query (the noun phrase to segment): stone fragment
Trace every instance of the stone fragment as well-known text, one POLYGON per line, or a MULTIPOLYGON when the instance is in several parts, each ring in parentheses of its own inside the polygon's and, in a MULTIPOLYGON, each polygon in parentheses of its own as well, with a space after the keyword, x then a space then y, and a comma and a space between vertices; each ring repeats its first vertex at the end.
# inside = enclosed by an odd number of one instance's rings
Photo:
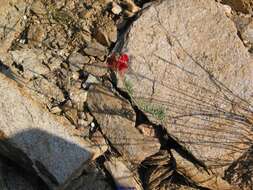
POLYGON ((1 0, 0 13, 0 42, 1 46, 0 47, 0 57, 2 61, 6 61, 2 59, 8 59, 8 55, 7 52, 10 48, 13 42, 17 39, 18 39, 19 35, 23 30, 25 26, 24 17, 26 10, 29 5, 31 1, 21 0, 15 0, 11 1, 7 0, 1 0))
POLYGON ((22 67, 24 77, 28 79, 32 79, 34 77, 38 77, 41 75, 46 74, 50 71, 49 70, 44 64, 43 66, 43 60, 47 59, 47 58, 43 52, 44 51, 33 49, 22 49, 20 50, 10 51, 10 53, 12 57, 12 59, 18 67, 22 67))
POLYGON ((158 139, 145 137, 135 128, 135 112, 127 101, 122 98, 118 96, 113 94, 110 90, 100 85, 92 85, 89 90, 87 98, 87 104, 90 111, 95 118, 99 124, 103 133, 117 150, 124 156, 122 157, 133 163, 140 163, 147 157, 159 151, 160 145, 158 139))
POLYGON ((145 124, 141 124, 137 126, 137 130, 138 128, 144 136, 155 137, 155 131, 153 127, 152 126, 152 125, 145 124))
MULTIPOLYGON (((237 34, 237 30, 233 22, 227 17, 219 4, 214 1, 198 0, 179 0, 177 1, 166 1, 158 2, 145 10, 141 16, 134 23, 128 34, 128 38, 122 51, 130 57, 129 67, 124 79, 132 89, 132 96, 136 103, 146 114, 150 120, 164 125, 168 133, 174 137, 198 159, 203 161, 206 165, 222 177, 225 169, 232 163, 239 158, 252 142, 253 134, 251 128, 252 118, 253 88, 253 69, 252 58, 237 34)), ((121 85, 121 88, 126 89, 129 87, 121 85)))
POLYGON ((211 171, 206 171, 202 168, 201 170, 199 167, 199 169, 191 162, 185 159, 179 155, 176 151, 172 150, 173 157, 175 158, 176 162, 176 170, 181 174, 187 178, 194 182, 200 186, 205 188, 219 190, 239 190, 239 188, 235 186, 230 185, 228 182, 224 180, 220 177, 219 176, 215 176, 211 171))
POLYGON ((28 43, 31 45, 41 47, 42 45, 43 40, 45 39, 47 34, 45 33, 47 32, 45 26, 46 25, 38 24, 31 24, 31 26, 29 28, 27 36, 28 40, 28 43))
MULTIPOLYGON (((86 102, 87 96, 87 91, 83 90, 82 88, 77 88, 74 86, 70 88, 69 92, 69 96, 72 102, 77 108, 79 111, 83 111, 83 107, 85 102, 86 102)), ((81 87, 81 85, 79 86, 81 87)))
POLYGON ((122 8, 115 2, 112 2, 111 5, 112 9, 111 7, 112 14, 113 12, 114 14, 118 15, 122 12, 122 8))
POLYGON ((47 12, 46 8, 43 4, 41 0, 36 0, 32 3, 31 10, 32 12, 39 16, 47 14, 47 12))
POLYGON ((77 52, 75 52, 71 54, 68 58, 69 65, 71 70, 74 71, 78 71, 82 69, 83 69, 84 64, 87 64, 90 60, 91 59, 87 56, 84 56, 81 54, 77 52))
POLYGON ((36 172, 47 184, 52 189, 64 189, 65 186, 76 177, 80 175, 85 164, 90 160, 100 155, 101 155, 100 149, 93 145, 89 142, 78 136, 78 131, 71 127, 67 121, 51 115, 38 104, 32 101, 24 89, 19 88, 15 83, 15 82, 5 77, 1 73, 0 78, 0 89, 1 97, 0 102, 1 106, 0 113, 0 154, 4 155, 26 169, 31 172, 36 172))
POLYGON ((28 83, 27 86, 31 91, 32 88, 31 94, 36 93, 39 95, 44 96, 47 100, 51 100, 53 99, 59 102, 61 102, 65 100, 63 92, 60 90, 58 86, 44 78, 40 76, 34 80, 28 83))
POLYGON ((118 158, 111 158, 111 159, 105 162, 104 164, 109 173, 113 176, 115 182, 118 188, 123 188, 130 189, 141 190, 143 189, 140 183, 140 181, 138 181, 136 176, 130 171, 124 163, 123 161, 118 158))
POLYGON ((110 46, 112 42, 116 42, 117 38, 117 29, 115 25, 113 24, 110 25, 106 27, 100 28, 97 29, 95 36, 96 40, 100 43, 108 47, 110 46))
POLYGON ((107 55, 108 51, 106 47, 95 41, 92 42, 87 44, 87 48, 86 46, 83 51, 88 55, 94 56, 97 57, 101 57, 107 55))
POLYGON ((244 29, 241 33, 243 39, 245 44, 250 48, 250 51, 253 51, 253 18, 251 21, 244 29))
POLYGON ((135 13, 139 11, 140 9, 140 7, 139 7, 135 4, 133 0, 122 0, 121 2, 125 7, 126 5, 127 11, 128 11, 132 13, 135 13))

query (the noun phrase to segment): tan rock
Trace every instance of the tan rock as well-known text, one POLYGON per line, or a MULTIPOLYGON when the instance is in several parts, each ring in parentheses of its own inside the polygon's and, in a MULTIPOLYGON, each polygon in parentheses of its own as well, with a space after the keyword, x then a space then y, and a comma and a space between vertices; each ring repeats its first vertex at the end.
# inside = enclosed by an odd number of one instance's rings
POLYGON ((122 9, 117 3, 113 2, 111 4, 112 9, 111 7, 111 10, 112 12, 117 15, 121 13, 122 11, 122 9))
POLYGON ((119 159, 121 158, 111 158, 111 159, 105 162, 104 164, 109 173, 112 175, 117 186, 123 188, 121 187, 128 188, 133 188, 137 190, 141 190, 143 189, 140 183, 140 182, 134 174, 134 173, 130 171, 124 163, 125 162, 119 159))
POLYGON ((31 1, 21 0, 15 0, 11 1, 7 0, 1 0, 0 3, 1 4, 0 9, 0 19, 1 17, 0 24, 0 53, 1 59, 8 59, 6 54, 7 50, 11 47, 12 42, 17 39, 18 39, 19 35, 23 30, 25 25, 25 17, 24 17, 26 9, 29 5, 31 1))
MULTIPOLYGON (((129 63, 130 67, 125 75, 125 80, 132 85, 132 96, 139 106, 152 121, 164 124, 169 134, 173 136, 193 154, 210 168, 223 175, 224 170, 248 148, 252 141, 253 134, 251 129, 252 117, 252 107, 253 63, 247 50, 238 36, 236 27, 215 1, 196 0, 180 0, 176 1, 163 1, 148 8, 133 25, 128 35, 128 39, 123 50, 131 59, 129 63)), ((127 89, 126 85, 120 87, 127 89)))
POLYGON ((212 171, 206 171, 203 169, 198 168, 191 162, 185 159, 179 155, 176 151, 172 150, 173 157, 175 158, 176 162, 176 170, 181 174, 187 178, 191 180, 202 187, 215 190, 239 190, 239 188, 231 185, 220 177, 213 174, 212 171))
POLYGON ((137 164, 142 162, 145 158, 157 152, 160 148, 160 144, 157 139, 153 138, 144 137, 135 127, 135 115, 134 111, 128 102, 122 98, 114 94, 108 89, 99 85, 92 85, 88 93, 87 102, 88 107, 91 112, 99 124, 103 133, 109 140, 116 149, 122 154, 123 158, 137 164))

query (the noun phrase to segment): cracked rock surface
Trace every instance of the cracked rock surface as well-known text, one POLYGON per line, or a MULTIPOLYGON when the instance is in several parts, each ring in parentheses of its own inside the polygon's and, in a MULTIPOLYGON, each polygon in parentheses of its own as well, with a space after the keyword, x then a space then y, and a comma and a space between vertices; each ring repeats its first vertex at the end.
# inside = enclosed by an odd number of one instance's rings
POLYGON ((252 174, 253 76, 252 0, 153 0, 19 0, 0 0, 0 183, 0 190, 110 190, 114 189, 159 190, 203 190, 252 190, 252 174))
POLYGON ((158 3, 146 10, 143 14, 133 25, 128 35, 129 37, 123 49, 131 58, 129 70, 126 74, 122 88, 129 91, 129 86, 131 86, 132 97, 144 112, 148 114, 150 119, 164 125, 167 131, 186 147, 194 155, 205 163, 207 167, 221 173, 248 148, 252 138, 251 126, 252 118, 251 106, 252 100, 253 68, 251 57, 238 36, 233 22, 225 16, 221 8, 215 2, 199 1, 165 1, 158 3))

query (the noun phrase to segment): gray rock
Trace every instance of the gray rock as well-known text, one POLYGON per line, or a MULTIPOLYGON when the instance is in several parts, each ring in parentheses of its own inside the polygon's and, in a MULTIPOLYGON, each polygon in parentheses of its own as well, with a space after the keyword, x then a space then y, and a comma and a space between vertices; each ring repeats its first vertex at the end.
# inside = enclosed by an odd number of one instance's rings
POLYGON ((130 31, 128 40, 123 50, 131 57, 129 69, 125 76, 125 85, 120 87, 130 92, 139 106, 148 116, 152 121, 163 124, 168 132, 208 166, 223 175, 223 169, 227 167, 242 154, 244 150, 248 148, 252 141, 252 134, 251 127, 252 119, 251 115, 252 103, 253 68, 252 61, 248 52, 239 38, 233 22, 225 16, 224 11, 220 8, 218 3, 211 1, 177 0, 179 1, 164 1, 154 4, 151 8, 147 9, 133 25, 130 31))
POLYGON ((87 104, 91 112, 94 116, 97 121, 100 125, 103 133, 110 141, 115 148, 123 155, 123 157, 133 163, 139 163, 149 156, 159 151, 160 145, 157 139, 153 138, 144 137, 135 127, 135 112, 127 101, 120 97, 115 95, 108 89, 99 85, 92 85, 88 93, 87 100, 87 104))
POLYGON ((1 98, 0 102, 1 106, 0 113, 0 153, 5 156, 14 161, 27 170, 31 172, 35 172, 48 184, 51 189, 62 189, 74 178, 80 175, 85 164, 90 160, 100 155, 101 151, 96 147, 82 138, 79 138, 80 134, 65 120, 52 116, 38 104, 32 101, 24 89, 19 88, 14 82, 0 74, 0 88, 1 98))

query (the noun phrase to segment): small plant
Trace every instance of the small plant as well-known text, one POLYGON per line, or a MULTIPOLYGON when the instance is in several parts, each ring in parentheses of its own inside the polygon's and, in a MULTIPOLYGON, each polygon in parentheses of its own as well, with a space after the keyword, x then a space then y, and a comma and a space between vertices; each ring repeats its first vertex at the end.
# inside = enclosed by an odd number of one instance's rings
POLYGON ((124 81, 124 85, 127 92, 128 92, 131 97, 133 96, 133 86, 131 82, 126 79, 124 81))
POLYGON ((143 111, 148 113, 155 117, 157 119, 162 122, 165 121, 166 115, 166 108, 164 108, 164 107, 160 105, 156 105, 151 103, 148 103, 143 101, 139 101, 139 106, 143 111))

